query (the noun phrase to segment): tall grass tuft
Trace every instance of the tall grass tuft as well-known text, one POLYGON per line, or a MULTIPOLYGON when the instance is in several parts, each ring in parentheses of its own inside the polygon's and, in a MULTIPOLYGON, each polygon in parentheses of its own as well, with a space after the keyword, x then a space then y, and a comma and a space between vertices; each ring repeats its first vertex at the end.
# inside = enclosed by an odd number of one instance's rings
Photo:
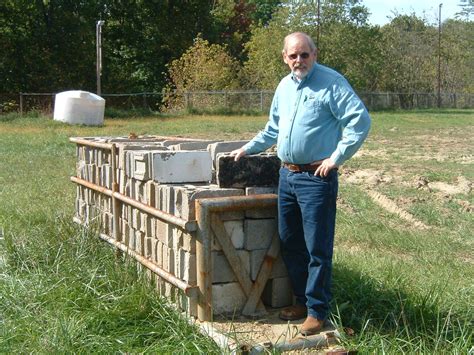
POLYGON ((4 263, 0 280, 0 313, 1 317, 0 348, 7 353, 94 352, 184 352, 216 352, 217 348, 213 342, 203 336, 161 298, 157 296, 152 287, 142 274, 137 273, 136 264, 130 260, 118 261, 109 246, 101 242, 94 230, 86 230, 76 225, 63 215, 48 223, 35 225, 27 235, 7 233, 3 242, 4 254, 4 263))

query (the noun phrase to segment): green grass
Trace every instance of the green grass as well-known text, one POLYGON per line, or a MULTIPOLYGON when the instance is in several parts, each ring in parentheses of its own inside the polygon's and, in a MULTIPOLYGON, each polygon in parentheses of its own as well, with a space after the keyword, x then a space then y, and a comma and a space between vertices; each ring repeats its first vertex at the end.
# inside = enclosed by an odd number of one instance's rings
MULTIPOLYGON (((266 116, 160 116, 127 118, 117 114, 102 127, 69 126, 37 114, 22 117, 16 114, 0 116, 0 230, 4 232, 0 244, 0 353, 103 352, 148 352, 157 353, 220 352, 215 344, 186 322, 167 302, 154 293, 153 288, 128 260, 118 263, 111 248, 99 240, 93 230, 85 231, 72 223, 76 187, 68 179, 75 171, 75 146, 67 141, 70 136, 124 136, 130 133, 228 139, 248 139, 265 126, 266 116)), ((474 222, 472 211, 463 207, 474 203, 473 192, 450 195, 417 187, 414 183, 420 176, 429 181, 455 185, 461 175, 472 183, 474 179, 472 138, 474 134, 474 111, 470 110, 422 111, 372 113, 373 128, 360 156, 354 157, 341 171, 376 170, 393 179, 376 185, 348 184, 341 175, 340 197, 335 246, 333 289, 333 319, 339 326, 355 329, 355 335, 342 337, 344 347, 366 353, 454 353, 465 354, 473 347, 474 261, 474 222), (367 194, 369 188, 386 196, 429 227, 425 230, 417 228, 375 204, 367 194)))

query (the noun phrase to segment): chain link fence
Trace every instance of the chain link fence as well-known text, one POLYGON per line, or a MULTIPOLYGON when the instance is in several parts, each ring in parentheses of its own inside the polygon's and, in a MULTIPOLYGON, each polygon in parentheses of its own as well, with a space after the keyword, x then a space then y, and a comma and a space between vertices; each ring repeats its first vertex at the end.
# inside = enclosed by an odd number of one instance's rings
MULTIPOLYGON (((274 92, 270 91, 199 91, 197 92, 184 92, 160 93, 148 92, 124 94, 104 94, 100 95, 106 100, 106 110, 144 110, 157 112, 168 111, 178 111, 218 113, 261 112, 265 113, 269 110, 274 92)), ((426 109, 438 107, 438 96, 434 93, 424 93, 362 92, 358 94, 370 110, 399 109, 426 109)), ((0 94, 0 113, 17 112, 23 113, 35 110, 47 114, 52 114, 54 107, 55 93, 21 93, 19 94, 0 94)), ((441 108, 474 108, 474 94, 454 93, 442 93, 441 98, 441 108)))

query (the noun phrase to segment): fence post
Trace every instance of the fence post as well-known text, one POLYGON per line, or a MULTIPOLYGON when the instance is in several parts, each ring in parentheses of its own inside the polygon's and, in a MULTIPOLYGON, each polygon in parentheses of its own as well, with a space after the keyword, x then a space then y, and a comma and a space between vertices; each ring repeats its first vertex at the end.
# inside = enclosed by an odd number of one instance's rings
POLYGON ((23 113, 23 93, 20 92, 20 104, 19 102, 20 108, 20 114, 22 117, 23 113))

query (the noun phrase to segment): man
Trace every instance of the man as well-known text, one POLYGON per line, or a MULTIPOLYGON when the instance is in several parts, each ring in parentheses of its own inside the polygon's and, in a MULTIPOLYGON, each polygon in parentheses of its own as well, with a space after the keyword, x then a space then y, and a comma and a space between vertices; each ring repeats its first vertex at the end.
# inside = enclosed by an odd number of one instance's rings
POLYGON ((289 35, 284 39, 283 59, 292 72, 278 84, 272 103, 269 120, 264 130, 258 134, 247 144, 231 153, 238 161, 243 155, 259 153, 277 143, 277 154, 282 161, 278 193, 279 232, 283 259, 286 265, 297 303, 280 311, 280 319, 291 320, 306 318, 299 331, 304 335, 313 335, 321 330, 328 315, 331 296, 330 290, 338 181, 337 168, 354 154, 367 136, 370 126, 370 120, 367 110, 344 77, 335 71, 316 63, 316 46, 306 33, 297 32, 289 35))

